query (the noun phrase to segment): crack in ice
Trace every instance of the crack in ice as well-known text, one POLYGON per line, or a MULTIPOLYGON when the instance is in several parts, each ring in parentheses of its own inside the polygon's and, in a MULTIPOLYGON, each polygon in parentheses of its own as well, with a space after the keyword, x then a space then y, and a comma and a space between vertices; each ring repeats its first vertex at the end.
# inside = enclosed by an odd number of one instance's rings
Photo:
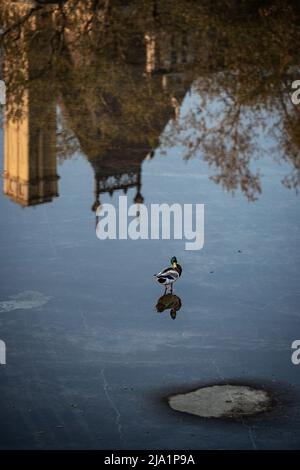
POLYGON ((110 395, 109 392, 109 385, 105 377, 104 370, 105 369, 101 369, 101 374, 103 382, 103 387, 105 395, 107 399, 110 403, 116 415, 116 418, 115 423, 117 427, 119 436, 121 442, 124 443, 122 428, 121 421, 120 423, 121 415, 114 401, 110 395))

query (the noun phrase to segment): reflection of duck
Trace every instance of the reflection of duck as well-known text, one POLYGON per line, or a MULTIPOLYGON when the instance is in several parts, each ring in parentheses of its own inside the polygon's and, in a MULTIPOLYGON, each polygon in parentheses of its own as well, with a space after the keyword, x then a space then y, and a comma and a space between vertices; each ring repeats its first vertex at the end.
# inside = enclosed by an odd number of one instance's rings
POLYGON ((170 310, 170 315, 172 319, 176 319, 177 311, 179 311, 182 305, 181 299, 177 296, 172 294, 165 294, 159 298, 157 302, 156 307, 157 312, 161 313, 166 310, 170 310))
POLYGON ((162 270, 162 271, 157 274, 154 275, 159 283, 165 286, 165 295, 169 284, 171 287, 171 293, 173 289, 173 283, 177 281, 177 280, 181 275, 182 271, 182 267, 178 264, 177 265, 177 260, 175 256, 174 255, 171 259, 171 266, 162 270))

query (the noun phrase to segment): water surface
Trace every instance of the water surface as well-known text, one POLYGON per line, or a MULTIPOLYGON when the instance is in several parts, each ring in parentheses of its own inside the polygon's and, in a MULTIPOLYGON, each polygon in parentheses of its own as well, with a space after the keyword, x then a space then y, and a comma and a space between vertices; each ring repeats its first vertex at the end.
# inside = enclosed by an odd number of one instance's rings
MULTIPOLYGON (((240 10, 234 4, 227 13, 216 4, 214 12, 204 1, 190 7, 179 1, 168 16, 161 1, 153 12, 145 0, 130 8, 121 2, 111 10, 92 13, 88 2, 78 2, 78 18, 67 3, 63 8, 69 25, 62 27, 61 11, 52 6, 32 11, 36 22, 24 21, 21 40, 14 29, 4 38, 3 49, 7 98, 1 142, 2 183, 0 249, 0 337, 7 345, 7 364, 1 367, 0 448, 69 449, 208 449, 299 448, 299 369, 291 363, 291 344, 297 337, 300 325, 299 310, 299 198, 297 192, 299 177, 298 108, 290 102, 290 85, 300 65, 296 45, 288 41, 300 33, 288 10, 240 10), (99 240, 96 236, 96 209, 106 201, 118 206, 118 198, 126 192, 129 204, 173 203, 205 204, 205 244, 201 251, 185 251, 183 240, 99 240), (252 384, 272 390, 280 404, 274 412, 248 420, 225 422, 199 419, 171 411, 164 399, 168 394, 206 384, 223 382, 252 384), (172 255, 176 255, 184 271, 174 290, 182 305, 172 320, 169 310, 159 313, 155 307, 164 291, 153 281, 153 274, 168 264, 172 255), (269 23, 280 39, 275 45, 267 32, 269 23), (247 37, 244 49, 237 47, 247 37)), ((28 6, 15 6, 13 18, 0 18, 6 28, 28 13, 28 6)))

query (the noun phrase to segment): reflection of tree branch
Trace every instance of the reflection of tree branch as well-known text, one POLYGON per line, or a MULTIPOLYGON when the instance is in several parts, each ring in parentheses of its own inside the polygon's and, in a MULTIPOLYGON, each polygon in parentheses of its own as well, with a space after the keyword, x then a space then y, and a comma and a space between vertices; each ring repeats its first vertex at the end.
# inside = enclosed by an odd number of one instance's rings
POLYGON ((20 36, 20 30, 23 25, 37 12, 43 8, 44 7, 39 5, 29 10, 29 12, 22 17, 18 21, 7 28, 4 32, 0 34, 0 41, 2 41, 5 37, 11 33, 16 29, 19 29, 18 39, 20 36))
POLYGON ((176 132, 172 129, 165 135, 162 143, 168 146, 179 145, 188 149, 185 158, 189 158, 200 153, 208 165, 218 170, 217 174, 212 177, 213 181, 220 184, 229 191, 234 191, 239 187, 249 200, 255 200, 261 191, 260 183, 258 174, 253 174, 250 169, 250 163, 254 153, 254 144, 255 134, 251 135, 254 131, 255 125, 249 124, 245 127, 243 120, 246 114, 246 108, 242 113, 242 104, 236 100, 220 99, 223 104, 222 112, 216 104, 211 106, 204 96, 209 96, 209 91, 203 87, 198 92, 202 100, 199 109, 205 109, 205 115, 199 118, 197 110, 187 116, 185 120, 177 124, 176 132), (216 106, 216 111, 208 111, 212 107, 216 106), (187 131, 191 132, 191 137, 187 136, 187 131), (209 126, 210 121, 213 125, 209 126))

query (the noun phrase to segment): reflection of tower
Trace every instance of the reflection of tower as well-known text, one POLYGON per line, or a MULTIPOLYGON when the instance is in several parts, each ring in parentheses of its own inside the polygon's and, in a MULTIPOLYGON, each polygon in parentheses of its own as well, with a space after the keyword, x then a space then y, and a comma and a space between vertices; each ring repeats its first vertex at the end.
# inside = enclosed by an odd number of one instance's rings
POLYGON ((5 124, 5 134, 4 179, 4 193, 14 201, 24 206, 27 206, 51 201, 53 197, 58 196, 57 182, 58 178, 56 171, 56 150, 55 146, 56 128, 55 118, 56 114, 55 102, 44 103, 44 107, 37 108, 30 104, 31 100, 30 92, 26 92, 21 112, 24 115, 15 121, 7 116, 5 124))
MULTIPOLYGON (((9 198, 23 206, 28 206, 51 201, 57 194, 57 184, 58 178, 56 170, 56 107, 55 98, 49 87, 48 80, 34 82, 27 87, 20 98, 20 89, 15 96, 8 87, 7 93, 4 129, 5 147, 3 181, 3 191, 9 198)), ((43 60, 47 55, 42 38, 36 35, 35 40, 36 48, 28 39, 20 38, 20 57, 11 57, 6 55, 4 59, 4 74, 23 63, 20 73, 30 79, 35 76, 38 67, 43 67, 43 60)), ((38 26, 37 21, 31 25, 33 34, 38 26)))

